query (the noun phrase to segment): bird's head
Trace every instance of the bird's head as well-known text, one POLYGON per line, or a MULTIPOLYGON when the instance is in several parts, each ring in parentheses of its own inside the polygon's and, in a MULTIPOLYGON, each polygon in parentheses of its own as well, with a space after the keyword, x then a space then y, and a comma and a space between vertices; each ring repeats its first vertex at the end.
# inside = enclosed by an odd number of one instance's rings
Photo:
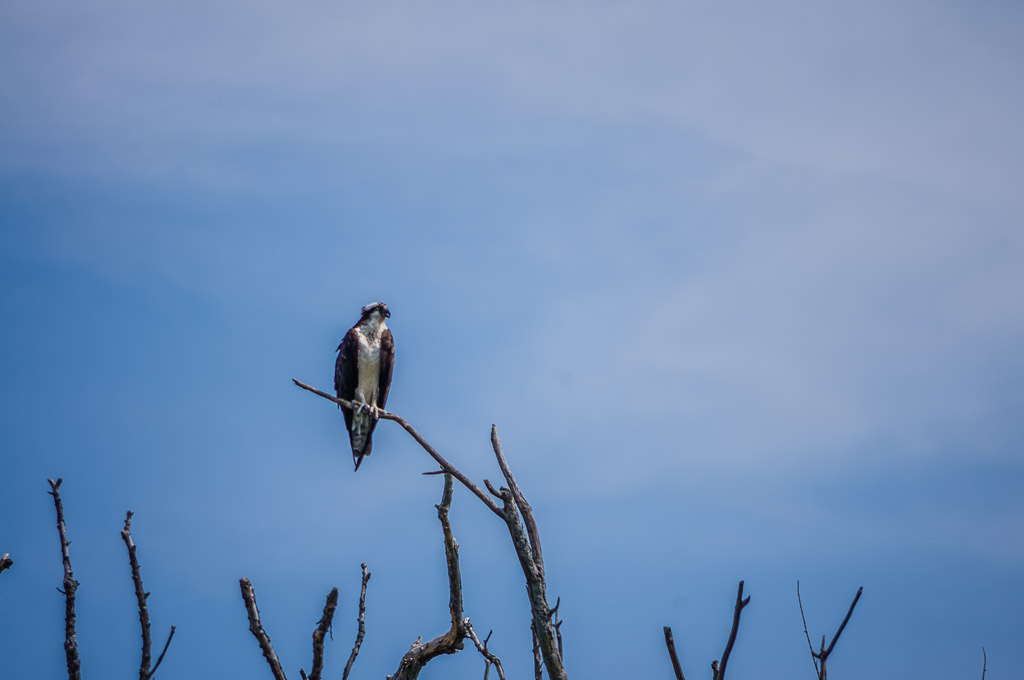
POLYGON ((367 319, 372 317, 375 313, 384 318, 390 318, 390 313, 388 307, 384 302, 372 302, 362 307, 362 319, 367 319))

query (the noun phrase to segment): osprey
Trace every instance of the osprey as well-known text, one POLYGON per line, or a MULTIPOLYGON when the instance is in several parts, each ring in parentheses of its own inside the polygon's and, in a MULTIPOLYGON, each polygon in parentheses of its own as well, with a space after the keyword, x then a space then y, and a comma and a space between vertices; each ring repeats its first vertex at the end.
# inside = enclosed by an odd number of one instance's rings
POLYGON ((362 307, 360 320, 347 332, 337 349, 338 353, 335 369, 335 385, 337 396, 353 403, 354 410, 342 409, 349 435, 356 471, 364 458, 372 452, 372 434, 377 422, 379 412, 386 404, 392 377, 394 358, 394 345, 392 335, 385 322, 390 315, 387 305, 381 302, 373 302, 362 307))

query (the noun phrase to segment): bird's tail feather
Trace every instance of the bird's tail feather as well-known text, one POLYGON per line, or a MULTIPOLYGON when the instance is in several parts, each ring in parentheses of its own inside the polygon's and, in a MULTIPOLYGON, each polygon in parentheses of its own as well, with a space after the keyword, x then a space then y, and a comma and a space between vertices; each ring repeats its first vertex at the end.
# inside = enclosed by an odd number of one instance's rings
POLYGON ((357 465, 363 456, 370 454, 372 444, 371 439, 372 432, 374 428, 374 419, 370 414, 364 413, 355 413, 352 418, 350 436, 353 455, 357 460, 357 465))

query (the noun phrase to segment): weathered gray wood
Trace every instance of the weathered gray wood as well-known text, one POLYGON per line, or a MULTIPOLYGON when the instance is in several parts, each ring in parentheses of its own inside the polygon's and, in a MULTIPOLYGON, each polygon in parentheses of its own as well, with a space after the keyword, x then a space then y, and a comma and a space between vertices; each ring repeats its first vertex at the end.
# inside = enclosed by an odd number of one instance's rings
POLYGON ((77 645, 76 632, 76 618, 75 605, 76 593, 79 583, 74 579, 69 554, 69 542, 67 536, 62 502, 59 491, 63 479, 59 477, 56 481, 48 479, 51 489, 50 495, 53 496, 57 515, 57 524, 61 546, 64 574, 62 591, 65 596, 65 641, 64 646, 69 680, 81 680, 81 664, 77 645))

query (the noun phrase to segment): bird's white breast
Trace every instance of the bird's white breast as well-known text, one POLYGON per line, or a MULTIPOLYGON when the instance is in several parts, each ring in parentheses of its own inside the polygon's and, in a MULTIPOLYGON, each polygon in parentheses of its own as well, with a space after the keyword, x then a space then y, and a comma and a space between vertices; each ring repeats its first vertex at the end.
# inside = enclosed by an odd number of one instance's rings
POLYGON ((356 328, 358 339, 358 380, 355 397, 359 401, 373 405, 377 405, 377 397, 380 368, 381 339, 383 332, 387 328, 382 319, 374 324, 372 319, 356 328))

